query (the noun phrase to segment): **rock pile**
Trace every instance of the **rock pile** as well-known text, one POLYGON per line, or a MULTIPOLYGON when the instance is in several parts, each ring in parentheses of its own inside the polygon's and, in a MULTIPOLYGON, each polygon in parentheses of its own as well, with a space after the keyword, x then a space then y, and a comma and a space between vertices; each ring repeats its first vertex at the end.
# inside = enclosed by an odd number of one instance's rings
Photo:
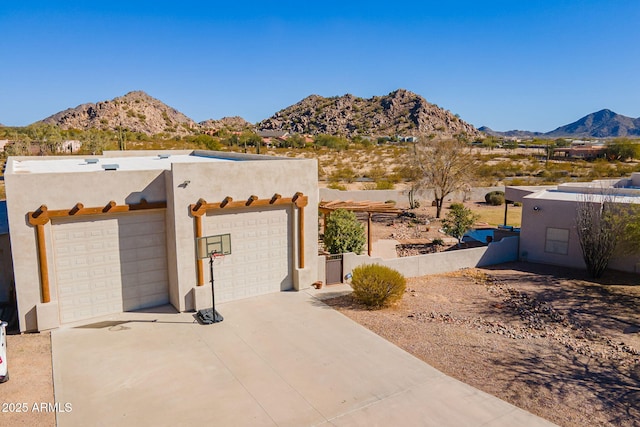
POLYGON ((456 316, 450 313, 426 312, 414 312, 407 316, 413 320, 425 322, 436 322, 468 327, 489 333, 501 335, 511 339, 553 339, 565 346, 571 352, 601 361, 615 362, 621 365, 631 365, 640 364, 640 351, 624 343, 602 335, 595 331, 583 325, 568 313, 564 313, 554 308, 550 302, 540 301, 487 275, 472 277, 477 281, 482 281, 486 286, 489 293, 501 299, 502 302, 493 307, 518 316, 521 323, 514 322, 510 323, 480 318, 470 318, 462 316, 456 316))

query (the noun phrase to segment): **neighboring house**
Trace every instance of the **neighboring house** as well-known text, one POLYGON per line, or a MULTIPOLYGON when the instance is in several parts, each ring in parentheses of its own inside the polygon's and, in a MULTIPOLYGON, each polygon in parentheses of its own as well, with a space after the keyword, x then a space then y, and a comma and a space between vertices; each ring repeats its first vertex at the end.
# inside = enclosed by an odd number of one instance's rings
POLYGON ((396 137, 397 141, 402 142, 412 142, 410 143, 418 142, 418 137, 414 136, 406 136, 396 135, 396 137))
POLYGON ((573 141, 570 147, 558 148, 553 148, 553 153, 554 157, 558 156, 562 156, 570 158, 590 160, 600 157, 604 157, 606 152, 607 146, 601 142, 595 143, 588 141, 573 141))
MULTIPOLYGON (((506 187, 505 196, 506 200, 522 202, 522 219, 519 254, 520 260, 586 269, 576 229, 577 204, 592 200, 599 203, 604 197, 611 198, 616 203, 632 204, 640 203, 640 173, 633 173, 630 178, 593 181, 589 183, 563 183, 554 188, 544 187, 506 187)), ((640 272, 640 256, 627 256, 612 259, 608 265, 613 269, 632 272, 640 272)))
POLYGON ((264 144, 270 146, 277 143, 278 145, 282 142, 286 140, 290 135, 288 131, 278 130, 257 130, 257 135, 261 137, 264 144))
POLYGON ((70 154, 77 153, 80 149, 82 145, 82 142, 78 140, 67 140, 63 142, 58 151, 59 153, 63 153, 70 154))
POLYGON ((10 144, 10 140, 6 139, 2 140, 0 140, 0 152, 3 152, 5 150, 5 146, 9 144, 10 144))
POLYGON ((204 151, 116 151, 93 157, 64 156, 52 157, 9 157, 5 175, 16 293, 21 331, 44 330, 104 315, 168 304, 181 312, 211 307, 208 256, 212 249, 231 248, 231 253, 215 264, 216 303, 285 290, 307 288, 317 280, 317 161, 311 160, 204 151))

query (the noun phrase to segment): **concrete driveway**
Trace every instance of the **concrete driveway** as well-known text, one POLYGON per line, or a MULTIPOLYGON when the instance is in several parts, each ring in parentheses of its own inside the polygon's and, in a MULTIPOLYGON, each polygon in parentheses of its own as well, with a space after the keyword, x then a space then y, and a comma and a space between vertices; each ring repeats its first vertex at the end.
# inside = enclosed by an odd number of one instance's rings
POLYGON ((325 305, 313 295, 318 291, 284 292, 219 305, 218 310, 226 320, 214 325, 198 325, 190 313, 154 312, 124 313, 81 326, 68 326, 52 331, 52 345, 55 397, 61 408, 68 402, 71 410, 57 414, 58 426, 177 426, 208 422, 218 426, 391 426, 545 426, 553 424, 443 374, 325 305))

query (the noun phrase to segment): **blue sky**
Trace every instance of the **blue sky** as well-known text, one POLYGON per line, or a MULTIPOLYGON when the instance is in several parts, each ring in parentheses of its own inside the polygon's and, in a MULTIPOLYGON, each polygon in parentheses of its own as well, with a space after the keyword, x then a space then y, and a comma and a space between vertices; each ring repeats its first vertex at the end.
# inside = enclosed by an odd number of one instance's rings
POLYGON ((133 90, 142 90, 198 121, 237 115, 255 123, 309 95, 336 96, 348 93, 367 98, 402 88, 410 90, 478 127, 485 125, 497 130, 519 129, 549 131, 604 107, 631 117, 640 117, 640 2, 636 0, 424 1, 241 1, 230 2, 200 1, 56 1, 2 0, 0 10, 0 124, 22 126, 83 103, 111 99, 133 90))

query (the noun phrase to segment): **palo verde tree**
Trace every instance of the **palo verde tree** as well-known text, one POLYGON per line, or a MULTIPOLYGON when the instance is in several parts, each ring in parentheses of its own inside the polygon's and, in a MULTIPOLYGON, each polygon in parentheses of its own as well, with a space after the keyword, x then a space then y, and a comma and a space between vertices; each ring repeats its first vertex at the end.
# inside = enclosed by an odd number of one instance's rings
POLYGON ((63 141, 60 129, 56 126, 43 123, 36 123, 26 127, 26 132, 30 139, 32 144, 38 145, 41 153, 48 154, 55 154, 61 151, 63 141))
POLYGON ((444 199, 450 194, 458 190, 464 189, 470 183, 475 172, 475 161, 471 154, 471 146, 463 139, 428 141, 430 140, 421 137, 418 143, 414 143, 414 153, 413 159, 421 172, 419 187, 433 189, 436 208, 436 218, 440 218, 444 199))
POLYGON ((638 158, 638 154, 640 151, 640 147, 637 142, 626 138, 617 138, 606 145, 605 154, 608 160, 626 161, 638 158))
POLYGON ((353 212, 342 209, 338 209, 330 213, 326 220, 326 226, 323 241, 327 250, 332 254, 339 254, 349 252, 353 252, 357 254, 361 254, 366 242, 364 227, 357 219, 353 212))
POLYGON ((610 260, 616 255, 626 255, 640 252, 640 244, 638 240, 640 236, 640 211, 637 206, 624 203, 620 200, 616 200, 614 195, 604 193, 602 194, 587 194, 581 197, 577 204, 576 215, 576 229, 585 264, 590 275, 595 278, 600 278, 608 266, 610 260))
POLYGON ((472 212, 471 209, 467 208, 461 203, 452 203, 448 212, 442 222, 442 228, 446 235, 454 237, 458 240, 458 245, 460 245, 463 237, 466 232, 471 229, 473 225, 478 219, 478 215, 472 212))

